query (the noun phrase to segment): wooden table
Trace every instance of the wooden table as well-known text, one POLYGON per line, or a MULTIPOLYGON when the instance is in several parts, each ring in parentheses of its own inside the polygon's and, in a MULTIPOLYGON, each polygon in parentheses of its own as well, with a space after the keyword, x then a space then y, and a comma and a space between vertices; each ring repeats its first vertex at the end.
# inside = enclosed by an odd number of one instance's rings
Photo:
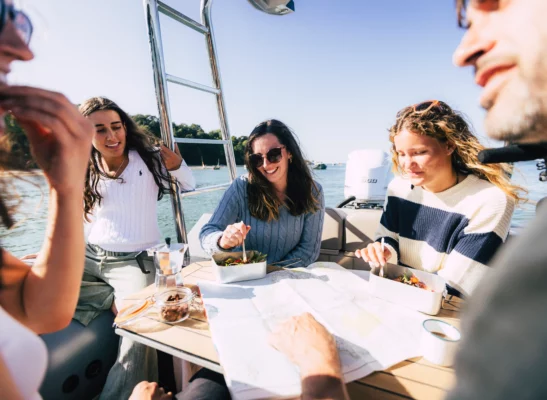
MULTIPOLYGON (((347 385, 351 399, 376 399, 380 400, 409 399, 442 399, 455 382, 453 369, 436 366, 420 358, 414 358, 400 363, 385 371, 377 372, 347 385)), ((187 320, 179 324, 173 325, 160 322, 150 317, 143 317, 134 325, 116 329, 117 334, 165 352, 179 358, 221 373, 223 372, 218 360, 218 355, 214 347, 206 318, 203 310, 195 310, 187 320)), ((210 261, 199 261, 185 267, 182 272, 185 284, 197 290, 196 283, 200 280, 214 280, 210 261)), ((448 303, 435 318, 441 319, 458 326, 460 301, 457 299, 448 303)), ((154 290, 153 285, 127 299, 136 301, 152 294, 154 290)))

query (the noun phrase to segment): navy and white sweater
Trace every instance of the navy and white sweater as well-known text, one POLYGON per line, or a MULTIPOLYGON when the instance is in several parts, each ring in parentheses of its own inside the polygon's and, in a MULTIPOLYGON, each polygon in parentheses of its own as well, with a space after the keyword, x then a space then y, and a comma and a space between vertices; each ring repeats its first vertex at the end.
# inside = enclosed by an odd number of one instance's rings
POLYGON ((375 238, 378 242, 383 237, 392 254, 390 262, 433 273, 437 273, 446 279, 447 284, 466 295, 471 293, 486 271, 488 263, 501 244, 506 240, 510 227, 511 218, 514 210, 514 201, 496 186, 473 175, 469 175, 458 184, 440 193, 429 192, 419 187, 412 188, 411 183, 405 178, 397 177, 389 184, 381 222, 375 238))

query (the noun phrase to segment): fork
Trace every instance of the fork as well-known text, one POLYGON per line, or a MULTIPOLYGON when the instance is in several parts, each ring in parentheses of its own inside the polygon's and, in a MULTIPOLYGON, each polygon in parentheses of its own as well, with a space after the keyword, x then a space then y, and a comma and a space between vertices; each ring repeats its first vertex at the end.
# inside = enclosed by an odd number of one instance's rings
MULTIPOLYGON (((381 246, 382 256, 384 253, 385 246, 384 243, 384 239, 382 236, 381 241, 381 246)), ((381 266, 379 275, 380 277, 384 277, 384 266, 381 266)), ((387 270, 387 267, 386 268, 387 270)))
MULTIPOLYGON (((245 247, 245 238, 243 238, 242 246, 243 254, 243 262, 246 263, 247 263, 247 257, 245 247)), ((242 220, 241 222, 243 222, 242 220)))

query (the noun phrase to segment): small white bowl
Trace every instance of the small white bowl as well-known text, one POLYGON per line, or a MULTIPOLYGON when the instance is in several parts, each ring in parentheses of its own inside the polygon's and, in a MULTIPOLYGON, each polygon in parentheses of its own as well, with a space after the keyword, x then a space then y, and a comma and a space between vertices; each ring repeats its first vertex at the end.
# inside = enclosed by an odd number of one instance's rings
POLYGON ((426 319, 423 323, 423 327, 421 341, 421 350, 424 358, 432 363, 445 367, 452 366, 454 359, 461 337, 460 331, 452 325, 443 321, 435 319, 426 319))
MULTIPOLYGON (((267 260, 257 263, 253 263, 234 266, 225 266, 219 265, 229 258, 243 258, 243 252, 239 252, 227 252, 217 253, 212 256, 212 261, 213 271, 217 282, 222 283, 227 283, 251 280, 260 279, 266 276, 267 268, 267 260)), ((253 251, 246 251, 248 259, 253 256, 255 252, 253 251)))
POLYGON ((385 277, 379 277, 378 275, 380 268, 371 271, 369 279, 369 291, 371 295, 430 315, 434 315, 438 314, 441 308, 442 300, 446 285, 444 279, 438 275, 393 264, 389 264, 384 267, 385 277), (402 275, 414 275, 421 281, 425 283, 430 290, 415 287, 393 280, 402 275))

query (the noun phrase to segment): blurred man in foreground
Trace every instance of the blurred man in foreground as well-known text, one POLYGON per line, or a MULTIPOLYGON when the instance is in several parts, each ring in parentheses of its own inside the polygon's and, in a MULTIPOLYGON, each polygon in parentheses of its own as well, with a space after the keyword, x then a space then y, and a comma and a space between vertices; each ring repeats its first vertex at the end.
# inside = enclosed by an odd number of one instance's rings
MULTIPOLYGON (((490 272, 481 283, 481 290, 475 292, 469 301, 462 323, 464 336, 456 362, 457 385, 448 396, 449 400, 482 399, 547 399, 547 380, 544 373, 547 368, 547 322, 543 316, 547 307, 547 280, 544 275, 547 268, 547 208, 543 208, 525 232, 507 244, 497 255, 490 272)), ((485 127, 489 136, 495 139, 526 143, 547 141, 547 0, 456 0, 459 24, 465 28, 466 32, 454 54, 455 65, 473 67, 476 83, 484 88, 479 103, 486 110, 485 127)), ((328 345, 333 338, 308 314, 289 321, 285 327, 297 332, 304 328, 305 334, 288 335, 280 331, 275 335, 274 345, 295 362, 321 349, 324 356, 314 360, 323 367, 315 376, 326 386, 323 393, 314 393, 304 398, 346 399, 336 348, 328 345)))

